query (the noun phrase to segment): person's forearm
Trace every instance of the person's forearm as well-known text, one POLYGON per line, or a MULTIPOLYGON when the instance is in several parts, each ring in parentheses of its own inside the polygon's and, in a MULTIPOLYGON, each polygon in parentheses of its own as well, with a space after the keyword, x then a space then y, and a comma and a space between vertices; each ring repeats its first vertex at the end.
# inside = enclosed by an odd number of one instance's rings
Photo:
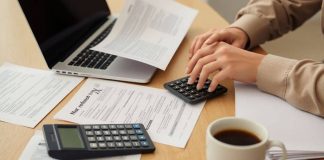
POLYGON ((248 35, 250 40, 250 44, 247 48, 252 48, 267 41, 278 37, 299 26, 318 11, 320 10, 321 6, 322 0, 313 0, 309 1, 301 0, 290 1, 286 0, 281 1, 277 0, 251 0, 246 7, 242 8, 238 13, 236 21, 230 26, 240 28, 245 31, 248 35))
POLYGON ((294 60, 280 57, 272 55, 267 55, 263 60, 260 65, 258 70, 257 79, 257 84, 258 88, 264 91, 275 95, 280 97, 284 99, 289 103, 293 105, 302 110, 324 117, 324 64, 320 62, 316 62, 309 60, 294 60))

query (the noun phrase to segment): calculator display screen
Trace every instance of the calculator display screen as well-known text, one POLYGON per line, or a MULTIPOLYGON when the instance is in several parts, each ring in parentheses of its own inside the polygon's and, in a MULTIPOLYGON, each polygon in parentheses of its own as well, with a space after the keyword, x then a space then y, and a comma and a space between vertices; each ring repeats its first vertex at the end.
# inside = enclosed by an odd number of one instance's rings
POLYGON ((78 128, 68 127, 58 127, 58 131, 60 136, 61 143, 64 149, 65 148, 85 148, 83 143, 83 139, 82 141, 81 136, 78 128))

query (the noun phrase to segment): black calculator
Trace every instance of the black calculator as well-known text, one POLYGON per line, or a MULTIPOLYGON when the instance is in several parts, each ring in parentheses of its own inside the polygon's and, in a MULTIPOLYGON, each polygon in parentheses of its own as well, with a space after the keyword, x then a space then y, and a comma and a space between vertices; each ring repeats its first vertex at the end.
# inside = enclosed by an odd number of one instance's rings
POLYGON ((164 84, 164 87, 172 93, 186 102, 193 104, 201 102, 207 99, 215 97, 223 94, 227 92, 227 88, 221 85, 217 86, 214 92, 208 92, 209 85, 211 84, 211 80, 207 79, 202 89, 198 90, 196 88, 197 83, 198 85, 198 80, 197 78, 193 84, 187 84, 189 77, 190 76, 187 76, 164 84))
POLYGON ((47 124, 43 126, 44 135, 49 156, 59 159, 79 159, 103 157, 123 155, 137 154, 144 153, 150 153, 155 151, 155 147, 147 132, 142 124, 136 123, 130 124, 106 124, 76 125, 54 124, 47 124))

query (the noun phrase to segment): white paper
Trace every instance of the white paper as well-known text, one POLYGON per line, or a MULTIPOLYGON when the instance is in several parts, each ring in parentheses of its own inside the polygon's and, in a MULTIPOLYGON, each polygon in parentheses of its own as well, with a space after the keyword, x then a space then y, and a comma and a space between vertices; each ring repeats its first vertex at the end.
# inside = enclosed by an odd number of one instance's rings
POLYGON ((151 137, 153 141, 178 147, 184 148, 187 142, 204 105, 204 102, 194 105, 188 104, 164 90, 140 86, 117 82, 94 79, 88 79, 76 95, 54 118, 82 124, 93 124, 116 123, 143 123, 151 137))
POLYGON ((197 13, 198 12, 175 1, 147 0, 127 0, 123 10, 119 16, 118 19, 109 36, 92 49, 98 51, 116 55, 122 57, 139 61, 156 67, 165 70, 172 57, 175 53, 182 40, 187 32, 197 13))
POLYGON ((312 151, 324 151, 324 119, 314 115, 302 111, 292 106, 283 100, 279 98, 269 94, 263 92, 259 90, 253 85, 248 85, 239 83, 235 83, 236 112, 236 117, 242 117, 250 119, 260 123, 264 125, 268 129, 270 138, 282 141, 286 145, 287 150, 312 151))
MULTIPOLYGON (((36 131, 32 138, 29 141, 19 159, 20 160, 54 160, 54 158, 49 157, 48 153, 47 155, 47 150, 44 138, 42 131, 38 131, 40 130, 36 131)), ((135 154, 137 155, 119 156, 111 157, 99 158, 95 158, 95 160, 140 160, 141 156, 140 154, 135 154)))
POLYGON ((62 100, 68 93, 80 83, 83 78, 77 77, 58 75, 51 71, 49 71, 34 69, 11 64, 6 64, 0 67, 0 120, 3 121, 33 128, 62 100))

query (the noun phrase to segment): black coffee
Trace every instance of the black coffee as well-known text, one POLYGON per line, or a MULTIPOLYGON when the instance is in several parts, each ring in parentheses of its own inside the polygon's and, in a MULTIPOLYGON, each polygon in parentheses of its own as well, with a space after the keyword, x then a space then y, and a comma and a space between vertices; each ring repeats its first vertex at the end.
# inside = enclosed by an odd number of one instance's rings
POLYGON ((244 146, 256 144, 262 141, 255 135, 249 132, 243 130, 233 129, 228 129, 230 130, 226 130, 216 133, 214 136, 214 138, 224 143, 225 143, 233 145, 244 146))

